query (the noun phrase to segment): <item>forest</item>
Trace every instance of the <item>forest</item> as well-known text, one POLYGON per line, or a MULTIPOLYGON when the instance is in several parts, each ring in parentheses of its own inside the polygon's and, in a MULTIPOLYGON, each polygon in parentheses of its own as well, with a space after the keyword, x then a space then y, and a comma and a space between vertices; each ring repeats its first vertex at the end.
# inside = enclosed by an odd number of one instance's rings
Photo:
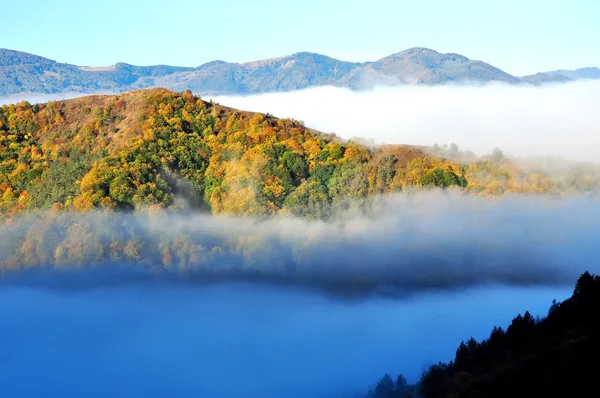
POLYGON ((144 214, 162 221, 167 215, 200 212, 264 220, 270 217, 298 217, 311 220, 330 220, 340 215, 370 211, 382 195, 396 192, 435 189, 453 190, 491 198, 503 195, 536 194, 564 195, 572 192, 595 194, 600 181, 598 168, 573 164, 556 175, 539 168, 526 167, 507 157, 498 149, 488 156, 478 157, 453 145, 422 147, 395 145, 371 147, 310 129, 298 120, 276 118, 268 114, 244 112, 202 100, 188 91, 177 93, 162 89, 148 89, 111 96, 94 96, 36 105, 25 102, 0 107, 0 216, 9 237, 0 244, 0 268, 4 270, 36 265, 56 266, 111 261, 151 262, 160 257, 159 269, 178 269, 210 263, 211 253, 242 253, 253 245, 248 242, 196 242, 183 230, 152 243, 127 217, 115 217, 110 214, 144 214), (76 215, 93 210, 98 218, 82 219, 76 215), (99 220, 112 226, 110 232, 94 224, 99 220))
POLYGON ((536 193, 595 192, 600 178, 599 170, 574 166, 561 176, 553 176, 540 170, 525 170, 497 150, 489 156, 477 158, 459 150, 455 145, 428 148, 393 145, 371 148, 309 129, 301 121, 276 118, 268 114, 249 113, 206 102, 188 92, 177 93, 159 89, 148 89, 112 96, 95 96, 37 105, 25 102, 0 108, 0 214, 5 218, 38 209, 75 210, 105 209, 126 210, 151 206, 173 209, 181 208, 181 198, 191 208, 222 214, 253 216, 283 214, 326 219, 333 208, 348 200, 363 201, 376 195, 416 188, 438 187, 458 189, 489 196, 514 193, 536 193))
POLYGON ((471 338, 459 344, 454 360, 433 365, 423 372, 421 379, 414 385, 408 384, 406 378, 400 373, 395 380, 389 375, 385 375, 372 389, 366 398, 407 398, 411 397, 434 398, 467 397, 557 397, 566 396, 589 397, 594 396, 598 366, 600 322, 600 276, 595 276, 586 271, 578 279, 571 297, 563 302, 553 301, 544 319, 534 318, 528 311, 515 317, 506 329, 496 326, 491 332, 489 338, 479 341, 471 338))

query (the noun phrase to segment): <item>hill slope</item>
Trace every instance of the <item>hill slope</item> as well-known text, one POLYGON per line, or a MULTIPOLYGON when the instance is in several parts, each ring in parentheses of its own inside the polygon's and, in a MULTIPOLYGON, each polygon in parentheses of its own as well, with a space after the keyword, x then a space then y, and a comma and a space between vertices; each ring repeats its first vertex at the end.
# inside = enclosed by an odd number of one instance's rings
POLYGON ((125 209, 148 205, 173 206, 178 197, 184 197, 192 206, 209 209, 214 212, 250 215, 272 214, 284 210, 300 215, 323 216, 333 199, 347 195, 357 198, 365 198, 376 193, 398 190, 411 184, 467 185, 465 172, 460 165, 438 159, 427 159, 427 154, 417 148, 397 146, 370 151, 364 147, 310 130, 297 121, 276 119, 268 115, 244 112, 205 102, 188 92, 181 94, 159 89, 150 89, 113 96, 93 96, 33 106, 25 102, 0 108, 0 213, 14 214, 33 209, 56 207, 86 210, 97 207, 125 209))
POLYGON ((478 342, 472 338, 460 344, 452 361, 432 366, 424 372, 417 388, 407 386, 404 378, 397 389, 389 375, 383 378, 369 398, 403 398, 406 391, 423 398, 470 397, 552 397, 567 396, 590 397, 599 395, 595 380, 598 370, 597 357, 600 352, 600 277, 585 272, 577 281, 572 297, 561 303, 554 301, 546 318, 537 322, 529 312, 516 316, 506 330, 495 326, 488 339, 478 342))
POLYGON ((147 89, 111 96, 93 96, 33 106, 26 102, 0 107, 0 213, 11 215, 29 210, 54 207, 86 210, 103 207, 127 210, 142 206, 157 205, 163 207, 177 206, 184 198, 191 206, 219 213, 250 215, 266 215, 285 212, 297 215, 322 218, 348 198, 360 202, 378 194, 403 190, 412 187, 452 187, 493 196, 507 192, 563 192, 570 189, 595 190, 598 177, 579 171, 568 178, 551 179, 536 171, 525 172, 498 153, 488 160, 463 157, 456 147, 427 149, 397 145, 372 149, 306 128, 301 122, 237 110, 206 102, 188 92, 176 93, 161 89, 147 89))
MULTIPOLYGON (((163 227, 177 225, 196 210, 218 214, 251 216, 245 223, 275 215, 291 215, 302 218, 329 220, 348 215, 373 214, 378 210, 380 194, 437 187, 458 190, 489 196, 511 193, 559 193, 571 190, 594 191, 599 186, 600 171, 590 175, 588 167, 551 177, 533 168, 526 172, 496 150, 490 157, 477 158, 458 149, 455 145, 429 148, 398 145, 370 148, 309 129, 302 122, 238 110, 204 101, 188 92, 177 93, 162 89, 146 89, 112 96, 99 95, 37 105, 25 102, 0 108, 0 220, 0 270, 36 266, 51 267, 122 262, 168 270, 177 262, 179 270, 212 262, 219 268, 224 257, 258 272, 265 261, 281 265, 284 275, 290 262, 279 256, 277 247, 262 247, 271 243, 226 235, 218 242, 204 236, 195 224, 165 235, 163 227), (150 215, 147 226, 133 215, 120 214, 134 211, 150 215), (247 265, 248 252, 261 259, 247 265), (93 213, 80 217, 80 213, 95 209, 93 213)), ((353 286, 353 290, 374 288, 372 281, 363 280, 364 286, 353 286)), ((335 285, 331 289, 348 287, 335 285)))
POLYGON ((108 67, 92 68, 60 63, 38 56, 11 50, 0 49, 0 96, 22 93, 59 93, 76 92, 80 93, 119 92, 142 88, 161 87, 179 91, 189 89, 201 95, 250 94, 278 91, 290 91, 316 86, 331 85, 353 89, 365 89, 377 84, 389 85, 406 84, 439 84, 451 82, 481 82, 532 83, 537 84, 550 81, 565 81, 578 78, 594 78, 598 73, 596 68, 586 68, 575 71, 559 71, 518 78, 481 61, 471 60, 459 54, 443 54, 427 48, 413 48, 373 62, 359 63, 341 61, 323 55, 305 52, 278 58, 237 64, 220 61, 213 61, 195 68, 166 66, 137 66, 121 63, 108 67))

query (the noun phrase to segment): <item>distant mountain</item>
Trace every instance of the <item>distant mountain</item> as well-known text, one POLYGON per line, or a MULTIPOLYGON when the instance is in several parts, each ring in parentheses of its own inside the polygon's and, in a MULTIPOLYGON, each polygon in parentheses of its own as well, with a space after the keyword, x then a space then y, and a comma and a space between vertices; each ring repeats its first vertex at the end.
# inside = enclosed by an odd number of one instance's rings
POLYGON ((584 68, 580 68, 575 70, 559 70, 541 73, 533 75, 526 76, 519 78, 523 81, 535 84, 540 84, 550 82, 565 82, 586 79, 600 79, 600 68, 594 67, 588 67, 584 68))
POLYGON ((356 68, 349 74, 340 80, 341 85, 353 88, 360 88, 371 86, 373 82, 392 83, 398 82, 408 84, 437 84, 460 81, 481 82, 497 81, 511 83, 518 83, 519 79, 506 73, 501 70, 481 61, 471 60, 459 54, 443 54, 427 48, 413 48, 384 58, 375 62, 363 64, 356 68))
POLYGON ((555 76, 561 76, 559 75, 565 76, 573 80, 584 79, 600 79, 600 68, 594 67, 587 67, 585 68, 581 68, 574 70, 560 70, 545 72, 546 75, 555 76))
POLYGON ((437 84, 455 81, 499 81, 517 83, 519 79, 480 61, 473 61, 463 56, 455 54, 441 54, 435 51, 423 48, 413 48, 374 62, 360 63, 344 62, 322 55, 305 52, 285 57, 241 64, 214 62, 202 66, 190 73, 180 73, 150 80, 146 79, 142 85, 135 85, 136 88, 151 86, 162 86, 177 90, 191 89, 196 92, 209 94, 256 93, 275 91, 289 91, 315 86, 330 85, 355 89, 369 88, 376 84, 390 85, 397 84, 437 84))
POLYGON ((305 52, 289 56, 240 64, 220 61, 211 62, 203 65, 190 72, 178 73, 161 77, 144 79, 132 86, 139 88, 157 86, 181 91, 187 89, 203 94, 244 94, 277 91, 290 91, 308 87, 335 84, 354 70, 359 68, 361 64, 337 60, 323 55, 305 52))
POLYGON ((537 74, 520 77, 521 81, 530 83, 536 85, 553 82, 557 82, 562 83, 572 81, 574 80, 564 75, 558 74, 554 75, 545 73, 537 73, 537 74))
POLYGON ((157 66, 142 67, 119 63, 110 67, 95 68, 83 67, 61 63, 38 56, 12 50, 0 49, 0 95, 8 95, 20 93, 42 93, 79 92, 83 93, 106 92, 117 92, 129 89, 133 83, 148 77, 157 77, 187 71, 192 71, 194 68, 165 66, 161 65, 157 66))
POLYGON ((314 86, 330 85, 358 90, 370 88, 377 85, 422 84, 432 85, 453 82, 503 82, 512 84, 525 83, 539 84, 547 82, 566 81, 582 78, 600 78, 600 68, 585 68, 574 71, 557 71, 518 78, 482 61, 473 60, 458 54, 443 54, 427 48, 412 48, 373 62, 358 63, 342 61, 318 54, 303 52, 283 57, 245 63, 210 62, 195 68, 160 65, 152 66, 137 66, 121 63, 106 67, 88 67, 61 63, 42 57, 12 50, 0 49, 0 96, 24 93, 114 93, 143 88, 160 87, 181 91, 188 89, 202 95, 248 94, 296 90, 314 86))

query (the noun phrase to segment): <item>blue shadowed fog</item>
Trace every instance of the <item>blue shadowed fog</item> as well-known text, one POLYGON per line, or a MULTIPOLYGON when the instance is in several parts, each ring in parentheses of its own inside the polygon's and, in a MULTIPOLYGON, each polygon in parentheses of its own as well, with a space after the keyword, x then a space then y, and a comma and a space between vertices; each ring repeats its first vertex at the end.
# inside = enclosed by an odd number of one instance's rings
POLYGON ((141 283, 107 288, 69 290, 0 286, 0 391, 10 391, 10 397, 168 397, 341 397, 364 392, 385 373, 403 373, 414 383, 426 365, 451 359, 460 341, 471 336, 480 339, 488 336, 494 325, 506 326, 516 314, 528 310, 533 314, 545 315, 553 298, 561 300, 571 295, 571 288, 513 287, 481 287, 453 293, 420 294, 404 300, 373 298, 352 301, 337 299, 304 291, 258 284, 235 283, 207 286, 156 285, 141 283))
POLYGON ((488 199, 451 192, 430 192, 389 196, 368 206, 364 213, 352 209, 328 222, 280 217, 265 220, 197 214, 146 214, 141 210, 129 215, 112 212, 30 214, 12 219, 0 228, 0 266, 6 262, 0 289, 0 398, 9 397, 76 397, 327 398, 354 397, 365 392, 385 374, 403 374, 414 383, 429 364, 451 360, 462 339, 488 337, 494 325, 506 327, 519 312, 545 316, 554 298, 560 301, 570 296, 575 282, 584 270, 599 273, 600 202, 596 196, 539 197, 534 195, 488 199))

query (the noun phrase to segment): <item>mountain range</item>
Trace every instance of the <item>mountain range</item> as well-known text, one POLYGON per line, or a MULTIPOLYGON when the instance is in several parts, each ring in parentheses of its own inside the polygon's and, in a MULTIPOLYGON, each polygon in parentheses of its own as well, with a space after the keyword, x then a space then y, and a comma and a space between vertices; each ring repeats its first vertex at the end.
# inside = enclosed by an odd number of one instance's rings
POLYGON ((323 55, 305 52, 277 58, 244 63, 230 63, 222 61, 213 61, 197 67, 183 67, 162 65, 148 66, 138 66, 122 63, 104 67, 90 67, 61 63, 42 57, 14 50, 0 49, 0 96, 28 93, 52 94, 57 93, 115 93, 143 88, 162 87, 179 91, 190 89, 197 94, 206 95, 250 94, 303 89, 308 87, 329 85, 357 90, 371 88, 376 85, 423 84, 431 85, 455 82, 473 82, 477 83, 498 82, 513 84, 540 84, 550 82, 563 82, 581 79, 600 79, 600 69, 591 67, 574 70, 559 70, 521 77, 511 75, 489 64, 454 53, 443 54, 431 49, 416 47, 389 56, 374 62, 359 63, 342 61, 323 55))

